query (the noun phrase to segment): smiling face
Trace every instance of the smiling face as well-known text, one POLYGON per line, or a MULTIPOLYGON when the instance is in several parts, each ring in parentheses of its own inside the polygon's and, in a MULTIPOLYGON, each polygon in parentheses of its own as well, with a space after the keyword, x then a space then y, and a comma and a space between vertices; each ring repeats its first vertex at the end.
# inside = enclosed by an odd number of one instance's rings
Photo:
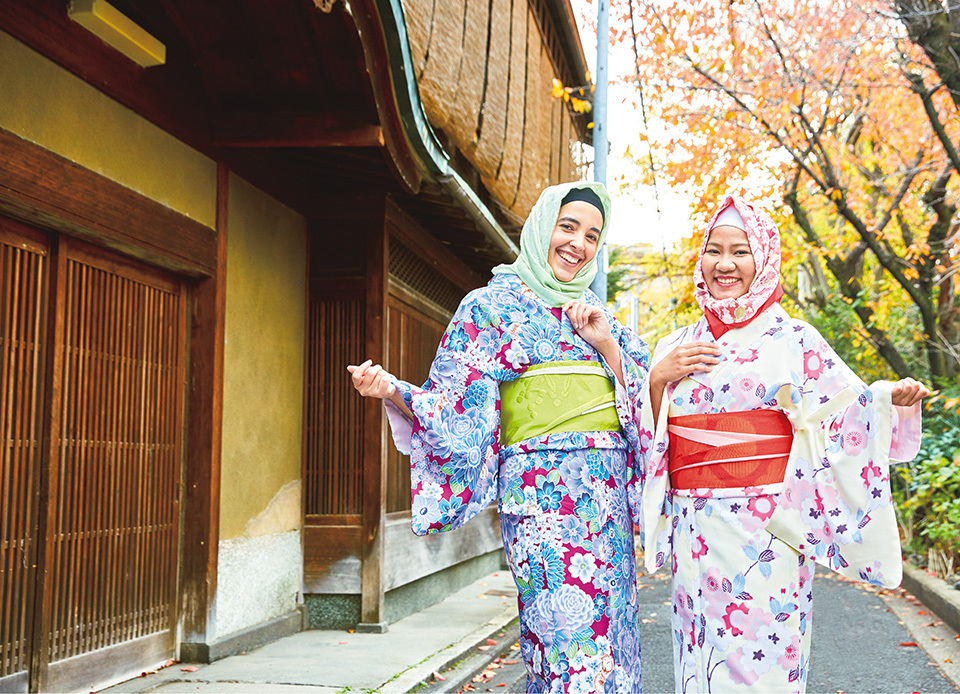
POLYGON ((746 233, 742 230, 732 226, 718 226, 711 230, 701 261, 701 266, 707 289, 715 299, 737 298, 747 293, 756 274, 756 265, 746 233))
POLYGON ((572 201, 561 207, 556 225, 551 236, 547 259, 556 279, 562 282, 569 282, 578 274, 581 269, 595 257, 603 225, 603 218, 599 210, 592 204, 581 201, 572 201))

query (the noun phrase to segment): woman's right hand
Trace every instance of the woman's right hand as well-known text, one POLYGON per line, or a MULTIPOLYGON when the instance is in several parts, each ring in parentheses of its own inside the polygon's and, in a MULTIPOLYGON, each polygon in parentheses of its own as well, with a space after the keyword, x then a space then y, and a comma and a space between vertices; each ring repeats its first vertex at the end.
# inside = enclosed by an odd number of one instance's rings
POLYGON ((713 365, 719 364, 720 350, 716 343, 698 341, 681 345, 670 352, 653 366, 650 373, 651 384, 656 384, 663 388, 668 384, 682 379, 697 371, 710 371, 713 365))
POLYGON ((670 352, 652 367, 650 373, 650 394, 654 423, 657 424, 664 391, 668 384, 682 379, 697 371, 710 371, 713 365, 719 363, 720 350, 716 343, 710 342, 691 342, 679 346, 670 352))
POLYGON ((360 395, 367 397, 374 397, 382 399, 390 399, 397 391, 392 376, 378 364, 374 365, 369 359, 359 365, 348 365, 346 369, 350 372, 353 385, 360 395))

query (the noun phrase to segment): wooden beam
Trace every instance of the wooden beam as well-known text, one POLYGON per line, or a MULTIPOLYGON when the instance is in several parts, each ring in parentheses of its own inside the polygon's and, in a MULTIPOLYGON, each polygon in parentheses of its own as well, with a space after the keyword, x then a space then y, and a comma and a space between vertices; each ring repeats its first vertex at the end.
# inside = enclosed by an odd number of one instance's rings
MULTIPOLYGON (((383 560, 384 544, 383 540, 386 505, 386 423, 382 415, 383 407, 380 401, 374 398, 364 398, 363 423, 363 444, 361 565, 361 622, 357 626, 357 631, 380 633, 387 631, 384 608, 383 560)), ((369 229, 367 263, 367 301, 366 356, 381 364, 385 361, 386 310, 388 263, 386 220, 381 218, 380 223, 369 229)))
POLYGON ((220 478, 222 430, 224 333, 229 186, 230 170, 221 162, 217 174, 217 258, 215 275, 196 284, 191 296, 190 375, 189 379, 184 501, 186 521, 183 532, 181 611, 183 630, 182 652, 186 658, 203 652, 216 635, 215 614, 219 536, 220 478))
POLYGON ((224 147, 265 147, 282 148, 291 147, 312 148, 335 147, 384 147, 383 131, 378 124, 369 123, 369 117, 363 112, 326 112, 306 114, 286 113, 235 113, 222 115, 216 120, 214 140, 216 145, 224 147))
POLYGON ((154 265, 183 274, 202 276, 212 274, 215 263, 216 243, 214 230, 134 191, 0 128, 0 212, 38 227, 59 231, 114 249, 154 265))

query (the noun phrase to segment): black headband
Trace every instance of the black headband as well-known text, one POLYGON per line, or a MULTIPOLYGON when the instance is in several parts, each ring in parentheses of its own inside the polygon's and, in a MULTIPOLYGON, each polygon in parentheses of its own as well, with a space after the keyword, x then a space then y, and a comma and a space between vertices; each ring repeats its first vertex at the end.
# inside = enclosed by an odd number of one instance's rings
POLYGON ((596 193, 591 188, 573 188, 561 200, 561 207, 570 202, 576 201, 580 201, 588 203, 594 206, 600 211, 602 219, 605 221, 605 213, 602 201, 596 193))

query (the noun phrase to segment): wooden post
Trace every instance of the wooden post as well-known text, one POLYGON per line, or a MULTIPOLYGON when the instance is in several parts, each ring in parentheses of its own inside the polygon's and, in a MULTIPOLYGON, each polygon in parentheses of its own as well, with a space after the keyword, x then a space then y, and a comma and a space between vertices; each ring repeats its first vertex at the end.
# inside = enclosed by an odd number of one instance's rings
MULTIPOLYGON (((383 557, 383 537, 386 503, 386 477, 385 432, 382 402, 372 398, 366 398, 364 404, 362 516, 361 622, 357 626, 357 632, 383 633, 388 630, 384 614, 383 557)), ((384 360, 385 322, 388 263, 388 240, 384 213, 369 230, 366 278, 367 284, 366 306, 367 324, 365 344, 367 358, 382 364, 384 360)))
POLYGON ((227 240, 227 215, 229 196, 229 168, 219 162, 217 174, 217 209, 216 214, 217 254, 215 275, 195 284, 191 299, 191 325, 186 465, 184 471, 185 501, 181 603, 183 631, 181 659, 205 661, 209 659, 209 645, 216 636, 215 612, 219 531, 220 475, 222 428, 224 334, 227 240))
POLYGON ((35 604, 32 622, 29 691, 45 691, 47 687, 48 666, 50 661, 50 638, 53 592, 50 574, 55 548, 55 534, 58 506, 53 495, 59 486, 60 457, 59 450, 62 399, 60 393, 62 382, 66 276, 66 241, 62 236, 52 245, 49 291, 52 299, 47 305, 53 307, 48 313, 47 339, 45 359, 46 368, 44 393, 42 450, 39 458, 40 464, 37 538, 35 604))

